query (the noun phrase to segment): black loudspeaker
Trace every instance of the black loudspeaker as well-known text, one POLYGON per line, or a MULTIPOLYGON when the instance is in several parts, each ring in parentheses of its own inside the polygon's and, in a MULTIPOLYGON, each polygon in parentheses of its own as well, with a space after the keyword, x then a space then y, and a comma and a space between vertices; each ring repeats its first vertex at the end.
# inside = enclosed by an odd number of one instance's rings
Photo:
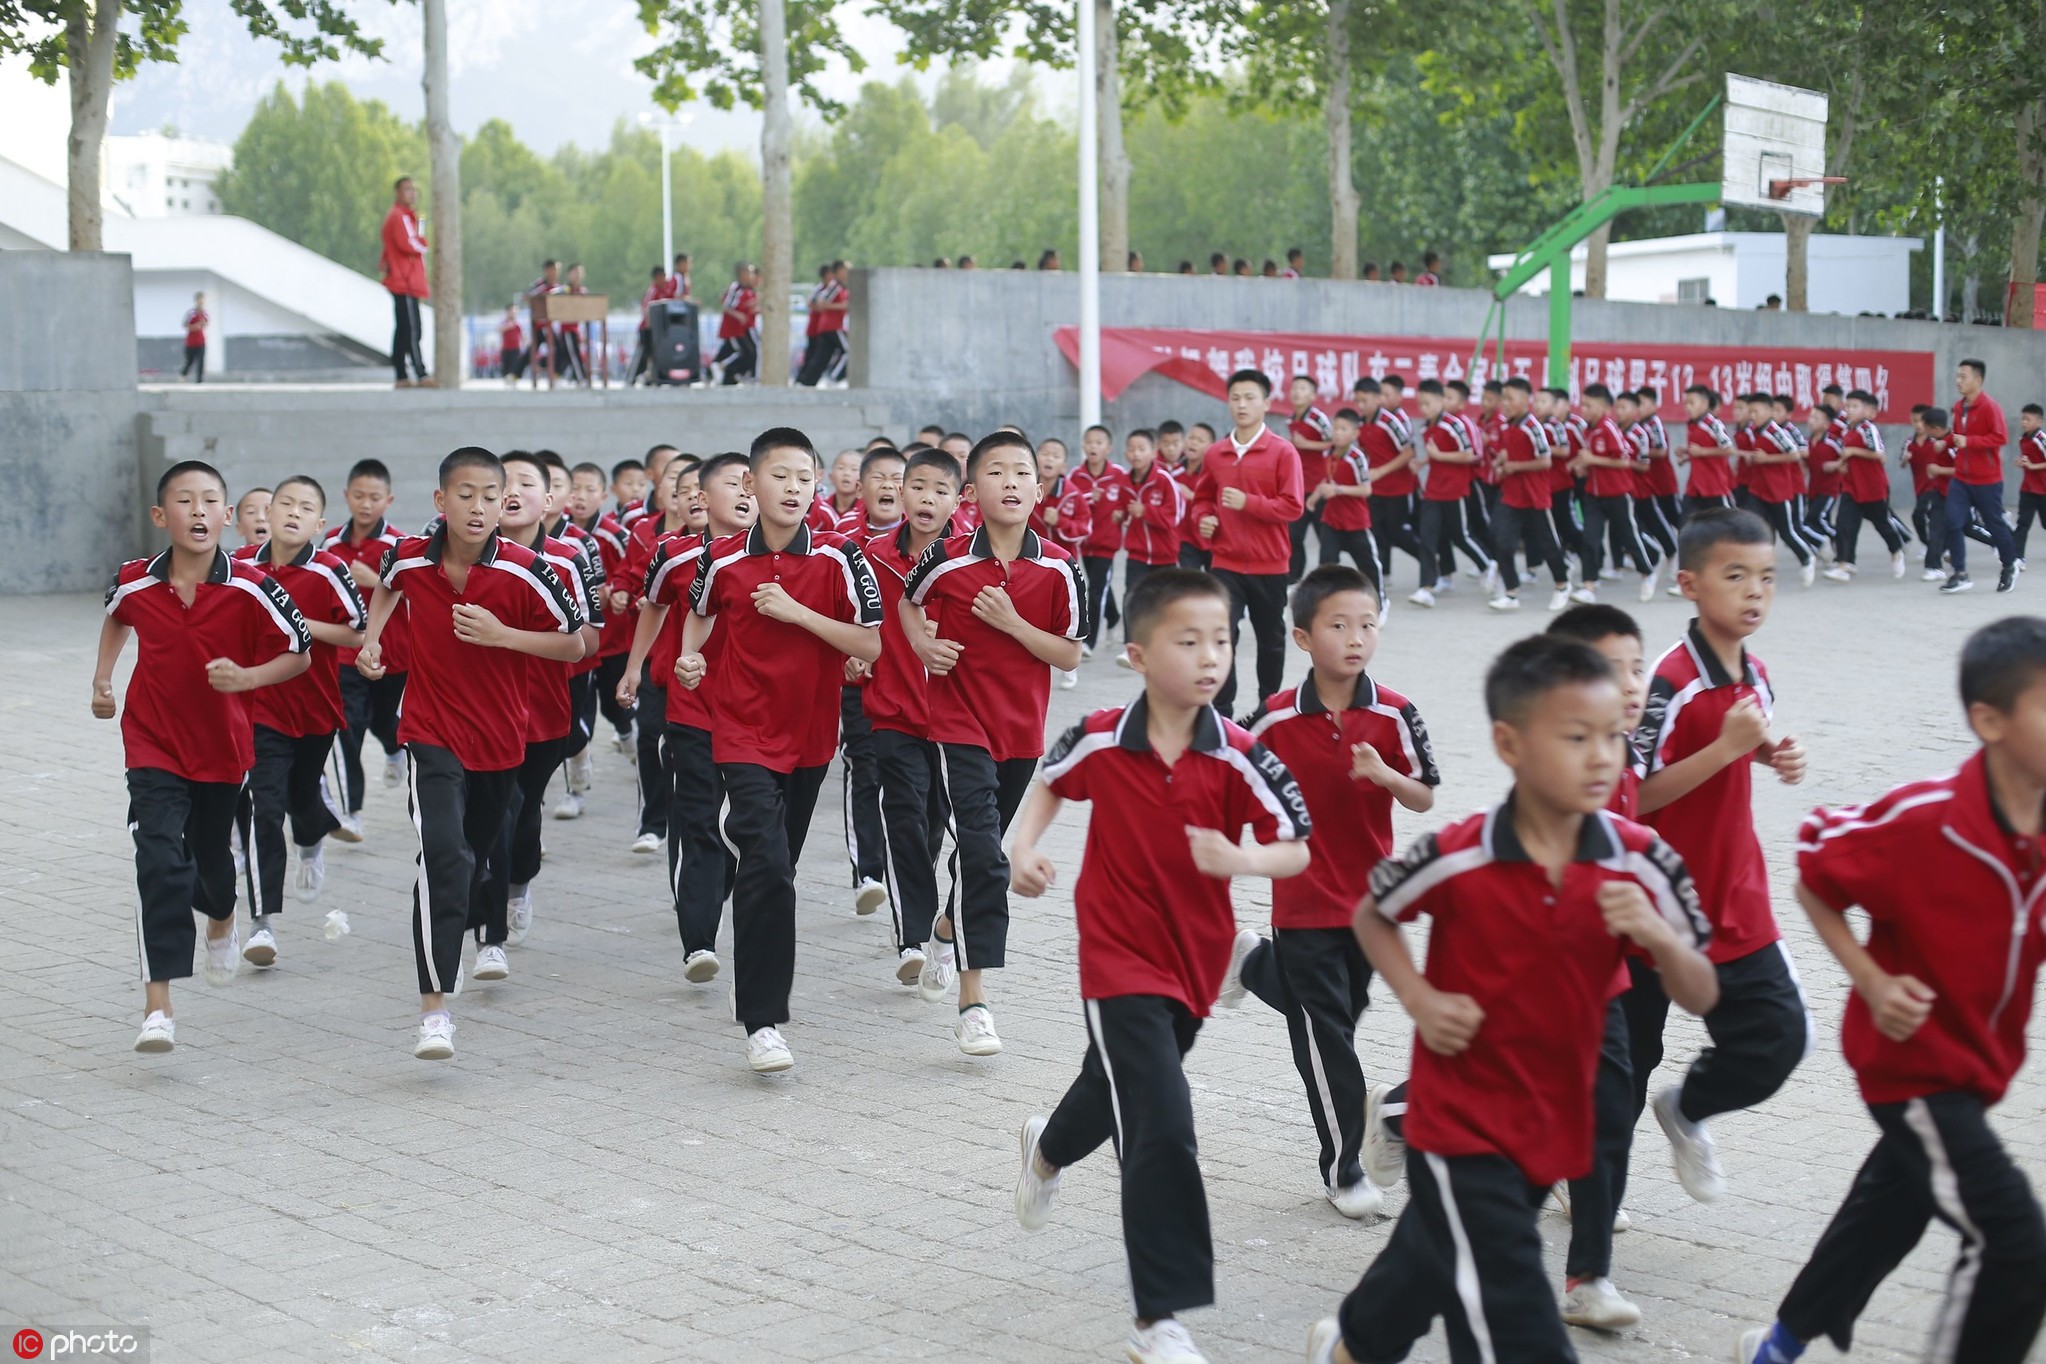
POLYGON ((658 302, 649 311, 652 377, 655 384, 691 384, 703 376, 697 308, 693 302, 671 299, 658 302))

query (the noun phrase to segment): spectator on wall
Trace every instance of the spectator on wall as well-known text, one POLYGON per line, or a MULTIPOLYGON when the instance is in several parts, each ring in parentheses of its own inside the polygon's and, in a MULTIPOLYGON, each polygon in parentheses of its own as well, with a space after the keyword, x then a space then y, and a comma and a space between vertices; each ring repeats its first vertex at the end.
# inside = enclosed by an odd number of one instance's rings
POLYGON ((408 175, 395 181, 393 204, 384 221, 381 232, 383 284, 392 297, 394 312, 394 334, 391 354, 397 388, 434 387, 436 382, 428 376, 420 349, 422 327, 420 301, 429 295, 424 259, 428 244, 422 233, 415 210, 418 194, 415 182, 408 175))

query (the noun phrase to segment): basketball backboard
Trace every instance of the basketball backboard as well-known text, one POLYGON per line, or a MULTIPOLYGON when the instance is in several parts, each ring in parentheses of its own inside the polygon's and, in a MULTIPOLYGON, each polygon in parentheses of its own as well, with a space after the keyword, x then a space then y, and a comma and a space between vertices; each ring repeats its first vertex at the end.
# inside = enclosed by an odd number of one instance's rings
POLYGON ((1829 99, 1822 93, 1728 73, 1723 142, 1723 203, 1817 216, 1824 212, 1825 139, 1829 99), (1811 183, 1782 185, 1797 180, 1811 183))

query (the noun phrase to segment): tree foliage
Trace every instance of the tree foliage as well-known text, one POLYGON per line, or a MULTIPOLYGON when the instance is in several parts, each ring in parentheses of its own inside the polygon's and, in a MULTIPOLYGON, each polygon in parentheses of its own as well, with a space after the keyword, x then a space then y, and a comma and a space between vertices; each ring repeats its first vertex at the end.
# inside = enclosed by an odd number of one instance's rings
MULTIPOLYGON (((339 0, 234 0, 233 8, 252 36, 277 42, 283 63, 300 66, 337 59, 346 51, 373 57, 381 54, 382 40, 366 36, 339 0)), ((78 20, 98 21, 103 18, 111 0, 0 0, 0 55, 26 54, 32 74, 50 84, 71 64, 66 31, 78 20)), ((145 61, 175 61, 177 45, 187 30, 180 0, 118 0, 121 26, 114 48, 114 79, 130 79, 145 61)))

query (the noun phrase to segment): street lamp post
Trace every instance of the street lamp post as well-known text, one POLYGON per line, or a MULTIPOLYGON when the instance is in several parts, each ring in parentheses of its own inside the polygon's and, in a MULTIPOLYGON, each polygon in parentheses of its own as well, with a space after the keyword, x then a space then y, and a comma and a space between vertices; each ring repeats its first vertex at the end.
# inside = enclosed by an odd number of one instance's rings
POLYGON ((670 117, 660 117, 644 112, 637 116, 642 126, 652 126, 658 130, 661 145, 662 265, 671 269, 675 255, 673 228, 673 210, 671 168, 672 153, 671 135, 674 130, 688 125, 694 114, 685 114, 678 119, 670 117))
POLYGON ((1100 229, 1098 195, 1098 162, 1097 45, 1095 0, 1077 0, 1077 36, 1076 71, 1079 77, 1078 184, 1080 309, 1079 314, 1079 378, 1080 420, 1083 429, 1100 423, 1101 391, 1100 324, 1100 229))

